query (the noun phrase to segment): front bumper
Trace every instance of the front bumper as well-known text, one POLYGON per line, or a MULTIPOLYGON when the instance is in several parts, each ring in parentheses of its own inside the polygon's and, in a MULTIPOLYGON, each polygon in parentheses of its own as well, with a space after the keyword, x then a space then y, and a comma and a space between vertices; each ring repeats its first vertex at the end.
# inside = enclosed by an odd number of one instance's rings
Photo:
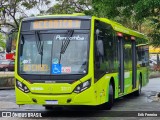
MULTIPOLYGON (((32 92, 28 93, 25 93, 20 90, 17 87, 15 88, 16 92, 16 103, 20 105, 23 104, 36 104, 43 105, 47 105, 49 104, 45 102, 48 101, 58 101, 58 104, 55 105, 96 105, 97 101, 96 103, 96 97, 93 87, 91 87, 84 91, 78 94, 74 93, 68 94, 40 94, 30 93, 32 92)), ((56 104, 52 104, 50 105, 54 105, 56 104)))

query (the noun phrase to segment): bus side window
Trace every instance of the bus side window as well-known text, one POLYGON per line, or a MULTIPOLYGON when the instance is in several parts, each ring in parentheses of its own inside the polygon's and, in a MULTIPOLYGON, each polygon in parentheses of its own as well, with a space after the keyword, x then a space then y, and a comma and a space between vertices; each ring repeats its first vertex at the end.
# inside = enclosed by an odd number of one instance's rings
POLYGON ((104 59, 104 49, 103 40, 99 39, 99 31, 100 33, 99 29, 96 29, 96 40, 95 40, 96 54, 97 57, 96 66, 99 70, 100 69, 100 65, 103 63, 104 59))
POLYGON ((95 79, 96 77, 98 78, 103 76, 104 74, 113 72, 118 71, 117 54, 117 43, 118 43, 115 38, 114 35, 113 28, 112 30, 111 26, 106 23, 100 22, 101 21, 96 21, 95 24, 95 32, 94 37, 95 35, 94 39, 95 43, 95 59, 94 57, 95 63, 95 76, 96 74, 95 79), (100 45, 104 47, 101 47, 101 51, 103 51, 103 55, 97 55, 99 54, 97 49, 97 44, 99 40, 99 44, 102 44, 100 45), (98 29, 99 32, 98 33, 100 34, 96 34, 98 29))
POLYGON ((142 38, 137 38, 137 45, 139 46, 136 47, 137 51, 137 67, 144 67, 149 66, 149 46, 147 45, 142 44, 146 42, 146 40, 142 38))

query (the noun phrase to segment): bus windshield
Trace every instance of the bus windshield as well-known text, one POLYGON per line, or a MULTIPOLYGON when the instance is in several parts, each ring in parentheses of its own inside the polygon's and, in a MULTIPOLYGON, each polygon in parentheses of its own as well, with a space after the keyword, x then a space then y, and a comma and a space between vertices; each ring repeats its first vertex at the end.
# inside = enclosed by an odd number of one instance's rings
POLYGON ((39 31, 38 36, 38 41, 37 39, 37 35, 33 33, 34 34, 22 34, 21 37, 19 48, 20 51, 19 56, 19 73, 22 74, 84 74, 87 72, 88 56, 88 46, 89 38, 88 33, 81 33, 73 32, 72 35, 68 35, 68 33, 51 33, 40 33, 39 31))

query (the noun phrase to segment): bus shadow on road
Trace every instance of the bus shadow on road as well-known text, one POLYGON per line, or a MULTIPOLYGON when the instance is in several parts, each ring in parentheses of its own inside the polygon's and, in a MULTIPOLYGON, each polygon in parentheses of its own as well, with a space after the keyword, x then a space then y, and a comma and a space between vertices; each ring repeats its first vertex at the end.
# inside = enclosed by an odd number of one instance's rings
POLYGON ((132 102, 132 100, 135 100, 146 96, 145 95, 143 92, 142 95, 138 97, 136 97, 132 94, 130 94, 128 95, 115 100, 115 105, 114 103, 113 109, 109 110, 100 109, 99 107, 91 106, 82 106, 66 107, 57 107, 56 109, 56 107, 50 110, 43 111, 42 114, 43 117, 109 117, 122 116, 126 116, 126 111, 124 111, 118 110, 119 109, 118 107, 124 106, 127 102, 132 102), (117 110, 115 109, 117 108, 117 110))
POLYGON ((118 111, 102 110, 97 109, 89 107, 90 108, 84 107, 75 107, 78 109, 73 109, 57 110, 43 111, 42 114, 43 117, 75 117, 73 118, 78 117, 86 117, 84 118, 89 117, 113 117, 122 116, 126 116, 125 111, 123 115, 123 113, 118 111))
POLYGON ((145 93, 141 93, 141 95, 139 96, 135 96, 134 93, 129 93, 131 94, 126 95, 115 100, 115 103, 119 103, 124 102, 135 99, 141 98, 146 96, 146 94, 145 93))

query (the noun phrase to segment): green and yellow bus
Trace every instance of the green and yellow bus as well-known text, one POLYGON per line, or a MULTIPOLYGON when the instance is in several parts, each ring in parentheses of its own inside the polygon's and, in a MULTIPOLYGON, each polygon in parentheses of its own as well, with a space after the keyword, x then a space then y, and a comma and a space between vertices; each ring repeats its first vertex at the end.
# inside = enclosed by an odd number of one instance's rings
MULTIPOLYGON (((99 106, 105 109, 110 109, 112 106, 115 99, 134 92, 135 95, 140 95, 142 86, 145 86, 148 82, 148 46, 146 37, 141 33, 128 29, 120 24, 105 18, 100 18, 93 16, 86 16, 82 14, 69 14, 65 15, 54 15, 25 18, 21 23, 18 35, 16 51, 15 79, 16 79, 15 89, 16 97, 16 102, 18 105, 31 104, 36 104, 43 105, 47 110, 53 106, 69 106, 76 105, 99 106)), ((11 46, 8 41, 8 53, 11 46)))

